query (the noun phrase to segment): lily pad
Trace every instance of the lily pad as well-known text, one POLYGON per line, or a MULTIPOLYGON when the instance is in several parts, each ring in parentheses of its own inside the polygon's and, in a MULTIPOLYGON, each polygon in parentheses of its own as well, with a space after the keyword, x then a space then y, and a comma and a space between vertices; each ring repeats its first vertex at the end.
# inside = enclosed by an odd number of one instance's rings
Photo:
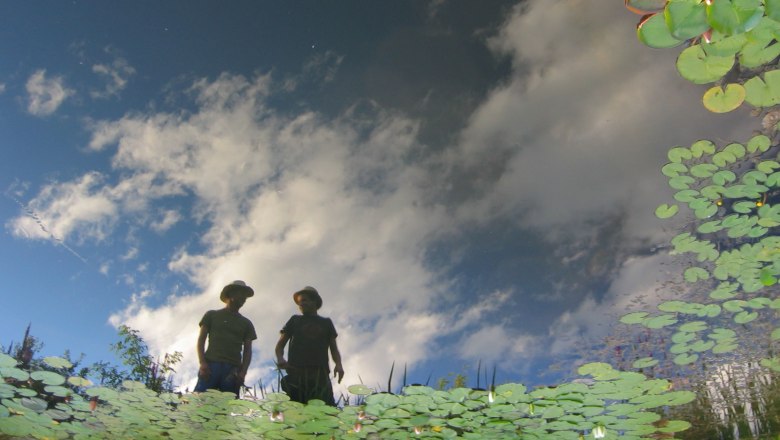
POLYGON ((682 77, 696 84, 705 84, 717 81, 730 71, 734 64, 735 60, 734 56, 728 56, 724 57, 711 55, 707 55, 699 44, 684 49, 677 59, 677 67, 678 71, 682 77))
POLYGON ((657 13, 648 17, 637 26, 637 37, 639 41, 648 46, 654 48, 671 48, 681 44, 685 41, 674 37, 667 26, 663 14, 657 13))
POLYGON ((705 108, 714 113, 726 113, 734 110, 740 106, 744 101, 746 96, 745 88, 740 84, 728 84, 725 88, 718 86, 714 86, 705 93, 702 99, 705 108))
POLYGON ((716 30, 727 35, 731 35, 746 32, 757 26, 763 16, 763 8, 760 0, 732 0, 728 1, 712 1, 707 3, 706 10, 707 22, 716 30))
POLYGON ((655 213, 656 217, 663 219, 667 219, 673 217, 679 210, 679 206, 675 204, 670 205, 668 204, 661 204, 656 208, 655 213))
POLYGON ((700 35, 709 29, 710 25, 707 21, 707 10, 704 3, 697 0, 670 0, 667 4, 664 10, 664 16, 666 24, 674 38, 686 40, 700 35))

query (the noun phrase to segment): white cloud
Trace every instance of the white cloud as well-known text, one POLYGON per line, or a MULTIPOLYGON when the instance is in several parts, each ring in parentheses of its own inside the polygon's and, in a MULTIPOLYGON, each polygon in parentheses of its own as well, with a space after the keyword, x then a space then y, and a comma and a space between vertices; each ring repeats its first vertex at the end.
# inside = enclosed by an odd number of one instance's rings
POLYGON ((162 213, 162 217, 158 220, 154 221, 150 224, 151 229, 159 233, 165 232, 172 227, 182 219, 181 214, 174 210, 166 210, 162 213))
POLYGON ((124 58, 117 57, 109 64, 96 64, 92 66, 92 71, 101 77, 105 79, 106 84, 103 90, 94 90, 90 92, 91 97, 97 99, 104 99, 112 97, 117 97, 122 90, 127 86, 128 79, 137 72, 124 58))
MULTIPOLYGON (((192 90, 201 108, 189 117, 171 114, 134 115, 95 125, 91 147, 96 150, 116 147, 113 165, 136 176, 153 176, 168 187, 184 189, 196 199, 195 215, 209 224, 201 242, 207 250, 194 254, 183 248, 174 257, 169 268, 190 277, 199 287, 197 294, 184 297, 172 296, 167 304, 154 308, 139 300, 112 317, 112 323, 125 323, 140 330, 153 348, 163 351, 185 351, 184 379, 195 371, 194 341, 197 335, 197 322, 207 309, 220 307, 217 295, 223 284, 237 278, 246 280, 257 292, 242 311, 253 320, 259 333, 257 365, 270 365, 272 347, 281 326, 296 311, 290 293, 308 284, 318 288, 326 301, 322 313, 331 316, 341 334, 339 341, 345 356, 346 384, 385 376, 392 361, 412 364, 424 359, 435 339, 446 332, 444 317, 425 312, 435 291, 432 274, 423 265, 423 242, 447 223, 442 207, 423 205, 422 168, 405 163, 405 153, 415 146, 416 124, 398 115, 377 111, 372 126, 354 125, 350 113, 331 121, 311 112, 288 118, 279 116, 265 106, 271 78, 223 75, 214 82, 198 81, 192 90)), ((148 193, 151 183, 136 204, 140 206, 153 202, 148 193)), ((138 183, 121 181, 116 188, 138 183)))
POLYGON ((4 93, 6 90, 6 84, 4 83, 0 83, 0 94, 4 93))
POLYGON ((54 113, 65 100, 70 96, 74 94, 74 90, 67 88, 64 84, 64 78, 57 76, 50 78, 46 78, 46 70, 40 69, 33 73, 29 78, 26 84, 26 88, 28 95, 28 112, 36 116, 45 116, 54 113))
POLYGON ((453 169, 482 170, 491 163, 489 158, 501 158, 500 166, 493 165, 496 171, 482 180, 491 182, 483 196, 461 207, 462 216, 484 222, 502 214, 515 217, 520 224, 552 234, 589 232, 588 223, 620 212, 628 215, 626 227, 630 238, 656 237, 661 225, 652 215, 653 208, 671 196, 659 171, 669 147, 695 141, 699 135, 728 139, 736 133, 751 133, 745 128, 749 117, 744 113, 717 116, 706 111, 700 103, 702 90, 679 77, 675 69, 676 50, 656 51, 638 43, 632 24, 638 18, 609 2, 553 1, 524 1, 490 42, 497 52, 511 57, 515 72, 510 81, 495 88, 472 116, 460 139, 461 149, 451 155, 453 169))

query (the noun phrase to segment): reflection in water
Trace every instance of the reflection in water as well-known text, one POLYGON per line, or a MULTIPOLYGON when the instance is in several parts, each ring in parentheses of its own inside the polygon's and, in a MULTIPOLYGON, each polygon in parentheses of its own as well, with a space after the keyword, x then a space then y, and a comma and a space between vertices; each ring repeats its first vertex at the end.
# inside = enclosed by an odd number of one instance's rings
POLYGON ((774 433, 780 432, 780 375, 770 371, 753 362, 727 364, 716 366, 714 370, 697 390, 697 399, 684 407, 671 410, 674 415, 692 423, 693 427, 689 430, 679 434, 682 439, 716 439, 723 440, 768 439, 773 438, 774 433))

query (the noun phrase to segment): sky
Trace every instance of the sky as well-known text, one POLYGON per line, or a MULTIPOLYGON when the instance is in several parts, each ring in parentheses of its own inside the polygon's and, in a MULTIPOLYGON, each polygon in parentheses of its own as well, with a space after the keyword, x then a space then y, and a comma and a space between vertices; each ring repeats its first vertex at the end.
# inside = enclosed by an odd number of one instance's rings
POLYGON ((680 277, 665 247, 675 228, 652 214, 673 195, 660 172, 669 148, 709 137, 719 145, 747 139, 756 123, 745 108, 723 116, 707 112, 699 102, 704 89, 680 79, 673 64, 680 49, 656 50, 641 45, 634 36, 637 17, 616 0, 510 0, 288 1, 75 1, 0 2, 0 207, 1 345, 19 342, 28 323, 48 355, 85 353, 85 363, 114 359, 109 348, 120 324, 138 330, 154 354, 183 352, 175 383, 192 388, 197 369, 195 350, 199 319, 207 310, 220 308, 219 291, 233 280, 242 279, 256 290, 242 310, 258 331, 247 383, 274 378, 273 351, 282 324, 297 311, 291 294, 307 285, 317 287, 325 302, 319 313, 334 320, 346 372, 344 382, 385 388, 392 363, 397 379, 404 364, 411 383, 463 372, 473 386, 478 365, 496 368, 498 381, 543 384, 556 380, 549 367, 558 357, 588 360, 583 349, 613 331, 619 316, 661 301, 664 283, 680 277))

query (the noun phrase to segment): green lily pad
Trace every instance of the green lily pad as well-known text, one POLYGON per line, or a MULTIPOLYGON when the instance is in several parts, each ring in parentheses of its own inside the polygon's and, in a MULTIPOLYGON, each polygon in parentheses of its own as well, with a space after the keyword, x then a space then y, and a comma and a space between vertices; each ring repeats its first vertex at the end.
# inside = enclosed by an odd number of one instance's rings
POLYGON ((674 357, 673 362, 678 365, 688 365, 697 361, 700 355, 694 353, 692 354, 683 353, 674 357))
POLYGON ((362 384, 357 384, 355 385, 351 385, 347 388, 350 393, 356 395, 368 395, 372 393, 373 391, 369 388, 366 386, 362 384))
POLYGON ((18 363, 18 361, 14 358, 4 353, 0 353, 0 368, 13 367, 15 367, 18 363))
POLYGON ((659 13, 650 16, 641 22, 637 27, 637 37, 640 42, 652 48, 671 48, 681 44, 685 41, 674 37, 667 26, 663 14, 659 13))
POLYGON ((767 17, 780 22, 780 0, 764 0, 765 9, 765 13, 767 17))
POLYGON ((705 5, 701 2, 697 0, 669 0, 664 10, 664 16, 666 24, 673 37, 682 40, 686 40, 700 35, 709 29, 710 26, 707 21, 707 11, 705 5))
POLYGON ((667 219, 673 217, 679 210, 679 206, 675 204, 670 205, 666 204, 661 204, 656 208, 655 213, 656 217, 663 219, 667 219))
POLYGON ((74 365, 68 360, 60 357, 44 357, 43 362, 53 368, 59 369, 60 368, 70 368, 74 365))
POLYGON ((751 153, 755 153, 756 151, 765 152, 771 147, 771 140, 765 135, 757 135, 750 139, 747 144, 747 150, 751 153))
POLYGON ((677 59, 677 67, 678 71, 682 77, 696 84, 705 84, 717 81, 730 71, 736 59, 730 56, 724 57, 707 55, 699 44, 684 49, 677 59))
POLYGON ((774 371, 779 372, 780 372, 780 357, 775 357, 771 358, 763 359, 760 361, 760 365, 766 368, 768 368, 774 371))
POLYGON ((652 329, 657 329, 665 327, 671 325, 675 324, 679 321, 673 315, 665 314, 666 315, 661 315, 650 318, 645 319, 642 324, 646 327, 652 329))
POLYGON ((688 171, 688 167, 681 163, 677 162, 672 162, 665 165, 661 168, 662 173, 668 177, 677 177, 680 173, 684 173, 688 171))
POLYGON ((759 76, 753 77, 746 81, 744 85, 746 92, 746 102, 756 107, 770 107, 780 103, 780 70, 774 70, 764 73, 763 78, 759 76))
POLYGON ((734 322, 738 324, 743 324, 754 321, 758 316, 757 312, 742 311, 737 313, 734 317, 734 322))
POLYGON ((728 84, 725 88, 718 86, 710 88, 704 95, 702 99, 704 107, 708 110, 714 113, 726 113, 734 110, 740 106, 744 101, 746 96, 745 88, 740 84, 728 84))
POLYGON ((709 2, 706 7, 706 14, 708 23, 717 31, 727 35, 731 35, 746 32, 757 26, 763 16, 763 9, 760 0, 732 0, 728 1, 715 1, 709 2))
POLYGON ((684 272, 684 277, 686 281, 692 283, 696 282, 700 280, 705 280, 709 278, 709 273, 705 269, 698 267, 688 267, 684 272))
POLYGON ((622 316, 620 319, 620 322, 631 325, 632 324, 639 324, 644 321, 648 314, 647 312, 633 312, 622 316))
POLYGON ((644 357, 637 360, 633 362, 632 367, 636 369, 640 369, 652 367, 658 364, 659 362, 658 360, 651 357, 644 357))
POLYGON ((59 374, 53 372, 45 371, 35 371, 30 374, 30 377, 34 380, 43 382, 46 385, 60 385, 64 383, 66 379, 59 374))
POLYGON ((681 147, 675 147, 668 150, 667 156, 670 162, 677 163, 693 158, 693 154, 691 150, 687 148, 681 147))

